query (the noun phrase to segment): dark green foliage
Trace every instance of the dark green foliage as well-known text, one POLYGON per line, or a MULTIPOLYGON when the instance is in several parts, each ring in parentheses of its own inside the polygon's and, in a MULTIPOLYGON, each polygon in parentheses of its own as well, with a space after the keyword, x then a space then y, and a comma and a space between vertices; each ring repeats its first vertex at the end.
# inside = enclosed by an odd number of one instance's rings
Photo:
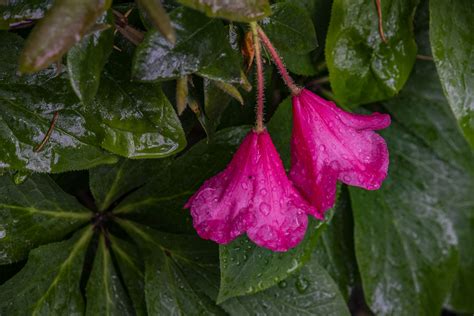
MULTIPOLYGON (((387 43, 379 35, 376 1, 368 0, 250 0, 240 1, 176 0, 98 1, 0 0, 0 315, 341 315, 373 313, 377 315, 441 315, 444 308, 454 313, 474 313, 474 121, 473 2, 468 0, 381 0, 382 24, 387 43), (248 56, 242 53, 250 22, 258 23, 276 47, 295 82, 360 113, 383 112, 391 115, 392 125, 381 132, 390 150, 389 174, 380 190, 372 191, 339 185, 337 202, 322 222, 311 218, 303 243, 283 254, 255 246, 244 234, 225 246, 198 238, 185 203, 203 182, 223 170, 254 122, 255 91, 254 64, 247 70, 248 56), (187 92, 176 97, 177 78, 187 92)), ((291 96, 264 48, 265 122, 286 169, 291 167, 290 139, 292 126, 291 96)))

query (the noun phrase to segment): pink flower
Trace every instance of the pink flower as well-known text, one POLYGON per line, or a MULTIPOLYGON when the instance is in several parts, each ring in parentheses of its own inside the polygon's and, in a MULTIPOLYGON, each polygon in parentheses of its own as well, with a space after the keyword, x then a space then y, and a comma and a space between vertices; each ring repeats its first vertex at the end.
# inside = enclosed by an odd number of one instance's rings
POLYGON ((246 136, 227 168, 223 171, 205 182, 186 204, 184 208, 190 208, 194 226, 199 235, 205 239, 209 239, 221 244, 226 244, 245 232, 257 245, 268 248, 274 251, 285 251, 295 246, 303 239, 307 226, 307 213, 315 213, 313 209, 294 187, 287 177, 280 158, 267 131, 259 133, 252 131, 246 136))
POLYGON ((389 160, 388 150, 384 139, 373 131, 388 127, 390 123, 390 115, 375 113, 367 115, 352 114, 339 109, 335 104, 324 99, 307 90, 303 89, 299 95, 293 97, 293 129, 291 143, 292 163, 290 178, 295 185, 316 208, 320 215, 335 204, 336 182, 339 180, 349 185, 358 186, 370 190, 378 189, 387 175, 389 160))

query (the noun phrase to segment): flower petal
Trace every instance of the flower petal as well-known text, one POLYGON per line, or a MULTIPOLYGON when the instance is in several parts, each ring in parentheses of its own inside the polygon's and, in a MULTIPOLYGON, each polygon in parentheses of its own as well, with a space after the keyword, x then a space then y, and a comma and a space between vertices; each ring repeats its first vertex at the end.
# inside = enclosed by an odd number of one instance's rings
POLYGON ((257 244, 275 251, 285 251, 297 245, 304 237, 307 226, 307 214, 316 214, 316 210, 306 201, 294 187, 287 177, 282 163, 267 131, 259 133, 252 131, 246 137, 230 163, 225 170, 204 183, 202 187, 192 196, 185 207, 190 208, 195 228, 202 238, 210 239, 222 244, 229 242, 244 232, 257 244))
POLYGON ((371 190, 378 189, 387 174, 389 160, 387 147, 383 138, 377 134, 373 130, 384 128, 390 124, 390 117, 385 114, 375 113, 371 115, 362 115, 349 113, 337 108, 335 104, 319 97, 304 88, 300 95, 293 97, 293 132, 291 144, 292 148, 292 167, 290 173, 290 177, 295 184, 316 207, 318 211, 323 212, 332 207, 335 201, 337 179, 347 184, 361 187, 371 190))

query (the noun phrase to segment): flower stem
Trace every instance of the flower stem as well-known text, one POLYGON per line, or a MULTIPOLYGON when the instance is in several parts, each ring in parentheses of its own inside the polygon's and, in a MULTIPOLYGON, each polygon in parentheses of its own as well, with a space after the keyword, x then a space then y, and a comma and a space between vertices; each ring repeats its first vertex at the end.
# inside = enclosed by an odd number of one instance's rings
POLYGON ((284 81, 294 96, 299 94, 302 89, 298 87, 290 76, 281 58, 277 52, 275 48, 267 36, 261 28, 257 26, 258 35, 269 52, 284 81))
POLYGON ((264 130, 263 120, 264 102, 264 80, 260 41, 257 31, 258 26, 257 26, 256 22, 251 22, 250 24, 252 32, 255 51, 256 72, 257 86, 257 91, 256 122, 256 130, 258 133, 264 130))
POLYGON ((378 19, 378 29, 381 40, 386 44, 387 42, 383 28, 383 22, 381 4, 381 0, 376 0, 376 4, 378 19))

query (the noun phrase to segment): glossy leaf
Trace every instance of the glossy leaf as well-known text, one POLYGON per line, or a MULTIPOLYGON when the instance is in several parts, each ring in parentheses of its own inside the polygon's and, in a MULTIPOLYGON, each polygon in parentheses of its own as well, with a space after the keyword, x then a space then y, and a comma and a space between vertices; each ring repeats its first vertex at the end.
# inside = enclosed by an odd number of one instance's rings
POLYGON ((215 315, 224 314, 222 310, 208 297, 199 289, 198 282, 206 282, 205 278, 209 268, 213 269, 217 260, 217 248, 212 243, 204 241, 195 236, 177 235, 158 232, 144 226, 140 226, 128 221, 119 221, 120 225, 132 236, 142 249, 142 253, 145 259, 145 290, 147 306, 149 315, 166 314, 198 314, 215 315))
POLYGON ((99 30, 85 37, 70 50, 67 55, 67 67, 72 86, 76 94, 83 103, 90 103, 96 94, 100 84, 101 73, 113 48, 114 32, 112 28, 114 22, 112 12, 107 12, 96 22, 102 25, 109 28, 105 30, 99 30))
POLYGON ((10 0, 6 1, 3 1, 3 3, 0 2, 0 24, 5 21, 7 25, 11 23, 27 20, 34 20, 42 18, 47 10, 49 9, 52 4, 53 0, 10 0))
POLYGON ((447 299, 457 273, 458 277, 454 293, 457 298, 472 297, 473 290, 471 281, 473 268, 472 253, 473 234, 468 224, 474 213, 474 202, 472 198, 474 187, 474 170, 472 163, 474 156, 458 131, 453 117, 444 98, 432 64, 420 61, 414 74, 400 96, 387 103, 387 107, 397 122, 383 134, 388 142, 391 158, 388 177, 381 190, 372 192, 351 188, 351 196, 354 214, 356 255, 367 301, 374 313, 382 315, 404 313, 422 315, 440 314, 443 302, 447 299), (458 246, 461 258, 458 265, 458 246))
POLYGON ((203 75, 207 74, 213 79, 220 79, 224 81, 240 81, 240 68, 238 55, 230 46, 225 28, 222 22, 216 19, 210 19, 195 11, 183 8, 177 8, 171 12, 172 25, 176 32, 176 44, 172 45, 157 31, 149 31, 146 35, 144 40, 137 48, 134 59, 133 68, 133 78, 142 81, 150 81, 175 79, 192 73, 199 72, 203 75))
MULTIPOLYGON (((127 77, 126 61, 129 55, 125 52, 114 54, 101 81, 97 97, 89 104, 81 105, 71 90, 66 73, 54 78, 53 69, 48 69, 32 76, 18 77, 11 66, 13 54, 9 53, 1 56, 0 68, 4 66, 5 71, 0 72, 0 102, 3 110, 0 116, 0 135, 3 145, 0 149, 0 166, 42 172, 59 172, 89 168, 102 164, 116 162, 117 158, 106 153, 101 147, 120 155, 135 158, 163 157, 174 153, 184 148, 186 142, 180 122, 173 108, 161 90, 160 86, 131 83, 122 76, 127 77), (42 150, 36 150, 38 145, 43 142, 56 112, 58 112, 58 118, 49 138, 45 142, 42 150)), ((6 47, 21 47, 22 40, 13 34, 4 33, 0 36, 7 43, 6 47)))
POLYGON ((276 252, 263 248, 257 246, 253 243, 245 236, 240 237, 228 245, 220 246, 220 257, 221 279, 219 294, 217 301, 220 303, 231 297, 253 294, 271 287, 285 279, 304 265, 309 260, 320 232, 324 226, 321 222, 311 219, 304 240, 296 247, 286 252, 276 252))
POLYGON ((74 198, 65 193, 47 175, 32 175, 18 186, 9 175, 2 175, 0 179, 0 264, 12 263, 23 259, 27 257, 29 250, 46 243, 58 240, 90 220, 92 214, 74 198))
POLYGON ((23 73, 29 73, 38 71, 47 67, 52 63, 58 60, 76 43, 91 30, 96 21, 111 5, 112 0, 85 0, 81 1, 71 0, 64 0, 59 2, 54 2, 52 8, 47 12, 45 16, 35 27, 29 36, 19 60, 19 70, 23 73))
POLYGON ((313 257, 328 273, 337 284, 344 299, 348 301, 355 285, 358 272, 354 251, 353 228, 353 222, 348 191, 346 187, 342 187, 340 197, 339 197, 332 217, 327 225, 327 229, 323 231, 317 243, 313 257))
POLYGON ((88 281, 86 291, 87 304, 86 309, 86 315, 133 315, 132 309, 126 293, 115 270, 109 250, 107 248, 105 239, 103 233, 99 239, 99 243, 91 274, 88 281))
POLYGON ((147 14, 152 23, 170 43, 174 44, 176 41, 176 36, 175 31, 172 26, 170 18, 163 7, 160 0, 138 0, 138 4, 146 10, 147 14))
POLYGON ((430 37, 433 54, 444 91, 453 112, 470 145, 474 148, 474 65, 472 61, 474 57, 474 40, 472 36, 472 31, 474 28, 474 23, 472 19, 474 12, 474 3, 468 0, 454 1, 434 0, 430 2, 430 37))
POLYGON ((249 22, 257 20, 269 15, 271 12, 270 6, 268 0, 243 0, 239 1, 219 0, 218 1, 212 0, 178 0, 178 2, 197 10, 204 12, 211 17, 216 17, 228 19, 234 21, 245 22, 249 22))
POLYGON ((318 263, 314 255, 313 257, 299 272, 269 289, 253 295, 234 298, 224 303, 222 306, 230 315, 253 315, 257 314, 266 315, 332 315, 336 316, 349 315, 349 311, 337 286, 330 276, 318 263))
POLYGON ((112 235, 109 236, 111 243, 111 248, 118 265, 120 273, 129 295, 133 304, 136 316, 145 316, 147 308, 146 309, 144 286, 144 264, 138 252, 138 248, 129 242, 122 240, 112 235))
POLYGON ((0 286, 0 314, 5 315, 62 315, 83 314, 84 308, 84 303, 80 289, 80 282, 85 254, 93 232, 93 228, 89 227, 77 233, 69 240, 42 246, 32 251, 25 267, 12 278, 0 286))
POLYGON ((176 160, 168 167, 154 174, 152 181, 130 195, 115 208, 114 214, 127 217, 164 231, 175 232, 194 232, 188 210, 182 210, 187 200, 200 186, 205 180, 222 170, 230 160, 233 153, 250 128, 246 127, 237 127, 219 131, 208 145, 205 139, 198 143, 176 160), (178 176, 180 180, 176 182, 178 176), (159 219, 156 218, 159 213, 159 219))
POLYGON ((154 175, 159 173, 169 166, 171 161, 169 159, 149 160, 136 160, 122 159, 116 164, 102 166, 89 170, 90 184, 91 191, 94 197, 95 203, 99 211, 105 211, 121 198, 144 185, 146 183, 150 182, 154 175))
POLYGON ((378 33, 378 20, 375 2, 370 0, 334 0, 330 24, 326 42, 326 55, 331 85, 337 101, 346 106, 354 106, 390 98, 396 94, 403 86, 408 78, 414 64, 417 50, 413 32, 413 19, 418 0, 386 0, 381 2, 383 21, 383 27, 387 43, 383 42, 378 33))
POLYGON ((296 4, 289 2, 283 2, 272 5, 273 14, 269 17, 264 19, 261 23, 262 28, 270 39, 277 50, 284 52, 290 52, 298 54, 302 54, 307 53, 315 49, 318 45, 315 30, 312 22, 307 12, 296 4))

